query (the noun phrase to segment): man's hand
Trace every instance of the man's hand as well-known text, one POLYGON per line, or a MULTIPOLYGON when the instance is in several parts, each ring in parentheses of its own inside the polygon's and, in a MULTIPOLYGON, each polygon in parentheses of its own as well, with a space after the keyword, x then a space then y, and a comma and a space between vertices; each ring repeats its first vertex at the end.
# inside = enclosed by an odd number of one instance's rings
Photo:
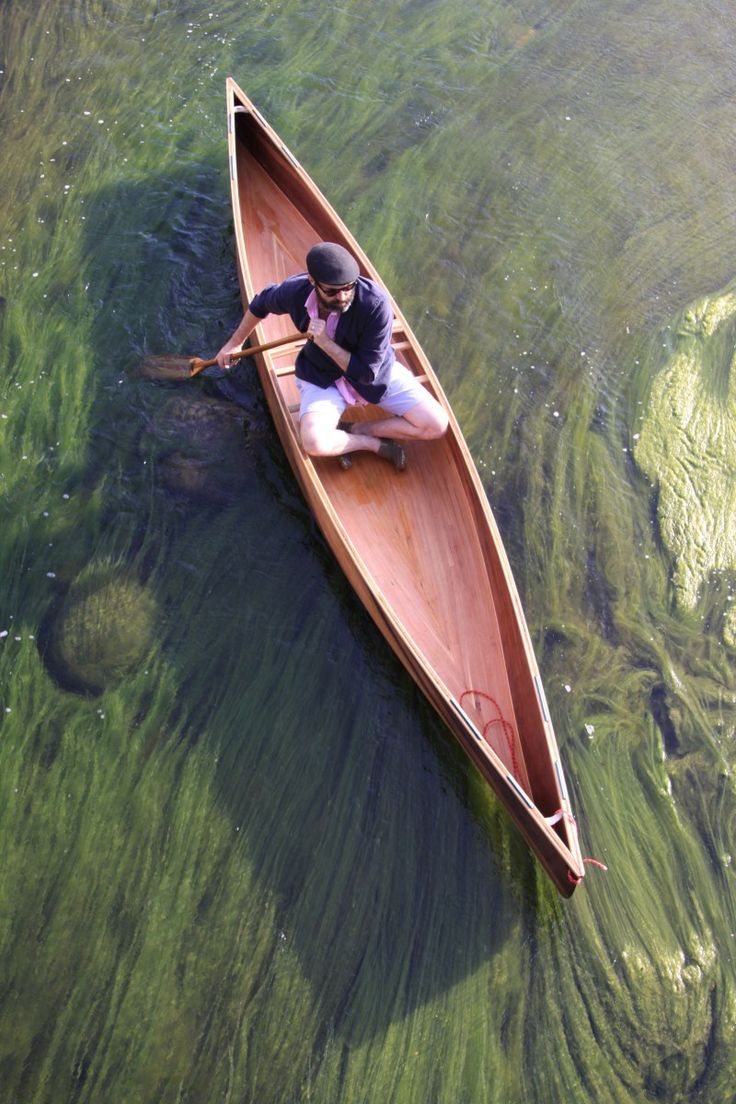
POLYGON ((320 318, 310 319, 306 334, 308 339, 313 341, 317 346, 325 351, 326 327, 326 321, 320 318))
POLYGON ((232 367, 233 363, 231 354, 236 351, 241 350, 242 342, 233 343, 230 341, 224 345, 216 355, 217 364, 221 369, 228 370, 232 367))
POLYGON ((241 321, 233 334, 216 355, 217 364, 222 369, 227 370, 231 368, 233 363, 232 353, 240 350, 261 319, 251 313, 247 308, 241 321))
POLYGON ((306 333, 307 337, 330 358, 343 373, 347 372, 350 360, 350 353, 339 345, 327 335, 325 320, 318 318, 310 320, 306 333))

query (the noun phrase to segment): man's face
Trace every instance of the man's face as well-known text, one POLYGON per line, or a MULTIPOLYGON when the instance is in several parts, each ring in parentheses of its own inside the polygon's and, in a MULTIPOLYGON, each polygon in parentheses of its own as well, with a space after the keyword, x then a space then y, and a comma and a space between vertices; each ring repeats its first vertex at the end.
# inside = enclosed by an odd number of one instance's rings
POLYGON ((355 296, 356 282, 343 285, 331 285, 321 284, 312 279, 316 291, 318 300, 323 307, 329 311, 344 313, 348 310, 355 296))

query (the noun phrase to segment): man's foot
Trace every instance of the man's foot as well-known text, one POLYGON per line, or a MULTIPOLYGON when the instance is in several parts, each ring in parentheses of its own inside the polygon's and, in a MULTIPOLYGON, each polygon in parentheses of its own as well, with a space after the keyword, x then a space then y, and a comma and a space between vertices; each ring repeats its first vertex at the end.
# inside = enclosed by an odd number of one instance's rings
POLYGON ((391 463, 397 472, 402 472, 405 470, 407 461, 405 451, 401 444, 391 439, 382 439, 378 451, 378 455, 391 463))
POLYGON ((338 458, 340 466, 344 471, 350 470, 352 466, 352 455, 349 453, 343 453, 338 458))

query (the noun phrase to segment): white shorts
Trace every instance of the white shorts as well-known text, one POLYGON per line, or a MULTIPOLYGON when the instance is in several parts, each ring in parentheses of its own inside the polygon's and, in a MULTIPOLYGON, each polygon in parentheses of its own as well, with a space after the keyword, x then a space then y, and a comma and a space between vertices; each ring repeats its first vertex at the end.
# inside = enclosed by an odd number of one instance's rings
MULTIPOLYGON (((430 397, 428 392, 405 365, 395 361, 392 366, 389 382, 385 393, 378 406, 394 416, 402 416, 415 406, 430 397)), ((324 388, 312 383, 297 378, 296 382, 300 395, 300 418, 306 414, 319 412, 330 413, 335 412, 335 425, 348 404, 334 385, 324 388)))

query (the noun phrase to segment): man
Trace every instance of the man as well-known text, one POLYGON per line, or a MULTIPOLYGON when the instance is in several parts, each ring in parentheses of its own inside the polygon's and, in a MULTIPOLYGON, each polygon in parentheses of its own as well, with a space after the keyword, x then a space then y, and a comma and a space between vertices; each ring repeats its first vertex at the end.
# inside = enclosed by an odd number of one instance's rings
POLYGON ((303 447, 310 456, 338 456, 344 468, 351 466, 350 453, 360 450, 375 452, 401 472, 407 463, 401 440, 427 440, 443 436, 448 424, 447 413, 405 366, 396 361, 391 344, 393 317, 388 296, 375 282, 361 276, 355 258, 341 245, 323 242, 310 249, 306 258, 307 272, 266 288, 254 296, 236 330, 217 355, 218 365, 225 370, 232 365, 231 353, 240 348, 258 323, 270 313, 290 315, 297 329, 309 339, 296 358, 296 373, 300 399, 300 434, 303 447), (364 403, 379 405, 387 416, 379 421, 340 422, 346 406, 364 403))

